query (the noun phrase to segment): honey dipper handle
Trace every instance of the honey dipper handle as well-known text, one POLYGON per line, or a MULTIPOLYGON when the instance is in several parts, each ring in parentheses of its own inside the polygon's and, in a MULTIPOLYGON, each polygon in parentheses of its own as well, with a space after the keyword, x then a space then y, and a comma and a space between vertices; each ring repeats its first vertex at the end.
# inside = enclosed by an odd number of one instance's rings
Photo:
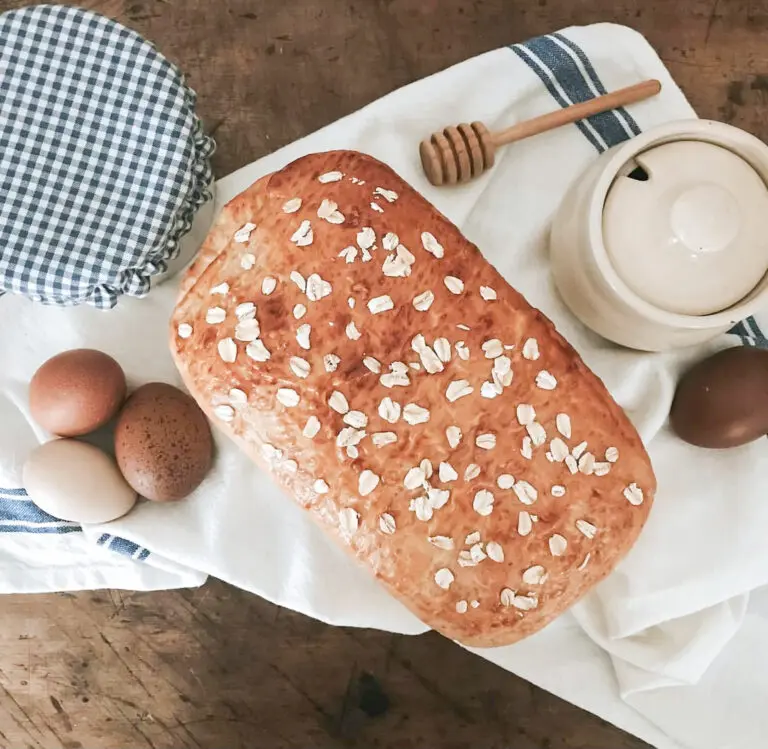
POLYGON ((495 146, 505 145, 567 124, 582 120, 593 115, 644 100, 658 94, 661 89, 661 82, 651 79, 562 109, 524 121, 493 134, 492 139, 495 146))

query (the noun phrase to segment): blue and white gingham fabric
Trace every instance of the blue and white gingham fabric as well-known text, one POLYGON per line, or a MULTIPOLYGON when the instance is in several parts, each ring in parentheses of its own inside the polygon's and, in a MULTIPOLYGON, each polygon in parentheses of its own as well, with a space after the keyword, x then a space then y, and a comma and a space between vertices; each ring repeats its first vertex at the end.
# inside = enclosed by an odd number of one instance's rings
POLYGON ((72 7, 41 5, 0 14, 0 292, 14 292, 46 304, 67 305, 86 303, 102 308, 112 308, 121 294, 140 297, 149 293, 151 277, 166 270, 167 261, 178 253, 179 239, 188 231, 196 209, 209 198, 211 140, 203 132, 195 111, 195 97, 180 71, 138 34, 101 15, 72 7))

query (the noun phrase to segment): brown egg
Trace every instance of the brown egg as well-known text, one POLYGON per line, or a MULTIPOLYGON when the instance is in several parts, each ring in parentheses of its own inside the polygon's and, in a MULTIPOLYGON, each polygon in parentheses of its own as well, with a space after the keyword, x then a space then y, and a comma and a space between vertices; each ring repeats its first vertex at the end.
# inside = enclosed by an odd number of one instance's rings
POLYGON ((45 362, 37 371, 31 380, 29 395, 31 415, 38 424, 52 433, 63 436, 79 436, 95 430, 106 423, 116 414, 126 395, 126 378, 120 366, 113 358, 102 352, 90 349, 76 349, 61 353, 45 362))
POLYGON ((768 350, 746 347, 738 347, 722 351, 700 362, 684 375, 678 385, 670 416, 672 429, 684 440, 698 446, 710 448, 727 448, 745 444, 768 434, 768 350))
POLYGON ((154 501, 171 501, 184 498, 199 485, 209 470, 212 462, 212 438, 209 424, 203 412, 192 398, 177 388, 163 383, 150 383, 139 388, 130 396, 118 419, 115 432, 115 449, 117 462, 128 483, 141 495, 154 501))

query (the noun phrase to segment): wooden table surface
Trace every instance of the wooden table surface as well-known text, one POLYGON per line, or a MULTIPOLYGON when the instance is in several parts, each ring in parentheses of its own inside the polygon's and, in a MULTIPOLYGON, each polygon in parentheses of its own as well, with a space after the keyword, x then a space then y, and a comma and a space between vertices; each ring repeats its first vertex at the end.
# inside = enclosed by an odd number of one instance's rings
MULTIPOLYGON (((0 600, 0 748, 6 749, 123 749, 337 747, 576 749, 639 749, 647 745, 432 634, 412 638, 373 631, 331 628, 215 581, 198 590, 146 594, 111 591, 7 597, 0 600)), ((186 71, 199 96, 199 110, 219 145, 214 164, 220 176, 328 123, 402 85, 485 51, 568 25, 610 20, 634 26, 650 40, 701 116, 729 121, 768 139, 768 118, 763 118, 768 91, 768 0, 94 0, 80 4, 115 18, 145 35, 186 71)), ((0 0, 0 11, 31 4, 20 0, 0 0)))

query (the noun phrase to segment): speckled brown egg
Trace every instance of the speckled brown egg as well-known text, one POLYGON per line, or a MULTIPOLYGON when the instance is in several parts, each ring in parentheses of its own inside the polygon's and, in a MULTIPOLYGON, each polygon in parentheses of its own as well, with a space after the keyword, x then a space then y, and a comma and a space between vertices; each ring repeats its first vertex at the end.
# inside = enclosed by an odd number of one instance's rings
POLYGON ((142 496, 155 501, 172 501, 184 498, 200 484, 210 468, 212 461, 212 437, 208 422, 204 414, 192 398, 177 388, 164 383, 149 383, 137 389, 129 398, 119 416, 115 432, 115 452, 118 465, 129 484, 142 496))
POLYGON ((126 397, 126 381, 124 373, 120 366, 113 358, 102 352, 90 349, 76 349, 64 352, 48 360, 37 370, 30 383, 29 398, 31 415, 38 424, 53 434, 70 437, 83 435, 95 430, 107 423, 117 412, 126 397))
POLYGON ((726 448, 740 446, 768 434, 768 351, 749 347, 738 347, 719 352, 698 363, 685 374, 678 385, 670 415, 672 429, 684 440, 698 446, 710 448, 726 448))

